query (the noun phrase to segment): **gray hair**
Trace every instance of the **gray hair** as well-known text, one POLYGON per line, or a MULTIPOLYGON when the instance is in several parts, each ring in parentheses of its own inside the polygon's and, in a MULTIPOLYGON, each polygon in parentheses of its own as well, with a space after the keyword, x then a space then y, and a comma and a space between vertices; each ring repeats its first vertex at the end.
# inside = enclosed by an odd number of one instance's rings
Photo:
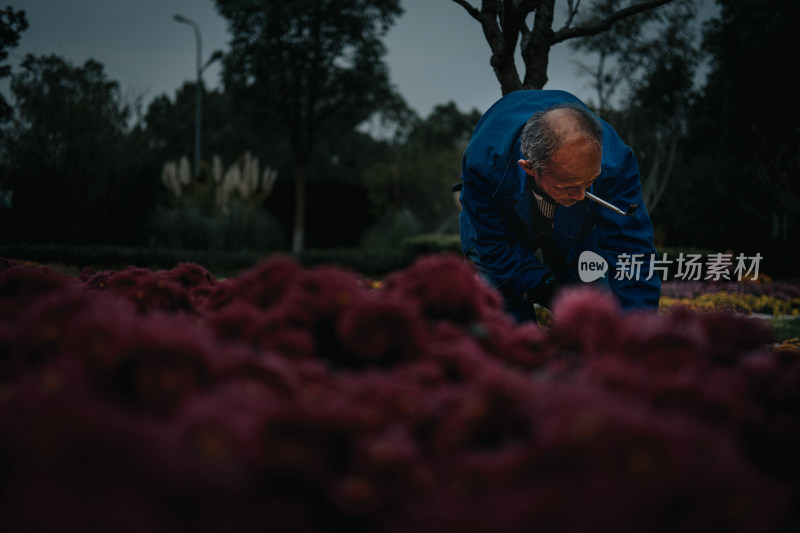
POLYGON ((600 122, 597 117, 586 108, 576 103, 564 103, 555 105, 535 113, 531 116, 524 126, 520 137, 521 141, 521 150, 523 157, 531 163, 537 171, 543 170, 545 163, 549 160, 565 139, 565 131, 548 119, 547 114, 555 109, 567 109, 572 111, 578 128, 583 133, 588 135, 602 145, 603 130, 600 122))

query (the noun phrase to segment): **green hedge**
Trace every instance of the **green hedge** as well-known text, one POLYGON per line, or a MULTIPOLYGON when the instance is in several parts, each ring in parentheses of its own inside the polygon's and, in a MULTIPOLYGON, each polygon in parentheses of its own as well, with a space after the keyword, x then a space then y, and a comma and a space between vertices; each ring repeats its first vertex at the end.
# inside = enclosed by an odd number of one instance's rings
POLYGON ((426 234, 405 239, 402 243, 402 247, 405 252, 414 256, 435 253, 444 253, 448 252, 458 254, 462 254, 460 236, 457 234, 426 234))
MULTIPOLYGON (((227 251, 192 250, 164 248, 92 245, 86 246, 77 246, 58 244, 22 244, 0 246, 0 257, 44 264, 57 265, 78 271, 86 266, 95 270, 120 270, 130 265, 157 270, 173 268, 183 262, 192 262, 201 265, 218 277, 229 277, 253 266, 270 255, 283 252, 249 250, 227 251)), ((457 235, 423 235, 405 240, 396 248, 375 249, 357 248, 308 249, 296 254, 296 258, 306 267, 333 264, 356 271, 368 276, 382 276, 410 265, 420 255, 447 252, 460 253, 460 244, 457 235)))
POLYGON ((95 245, 78 246, 58 244, 23 244, 19 245, 0 246, 0 257, 11 259, 80 269, 86 267, 96 270, 119 270, 131 265, 156 270, 172 268, 183 262, 190 262, 200 264, 219 277, 229 276, 254 265, 266 256, 263 252, 247 250, 232 251, 182 250, 178 249, 95 245))
MULTIPOLYGON (((0 257, 24 261, 63 265, 77 269, 88 267, 98 270, 119 270, 131 265, 158 270, 172 268, 182 262, 193 262, 201 265, 218 277, 229 277, 253 266, 273 253, 289 253, 283 252, 252 250, 225 251, 217 250, 185 250, 169 248, 109 246, 74 246, 58 244, 0 245, 0 257)), ((419 256, 440 253, 461 254, 460 237, 456 234, 427 234, 406 238, 396 248, 331 248, 309 249, 296 254, 296 258, 306 267, 333 264, 359 272, 366 276, 379 277, 408 266, 419 256)), ((675 260, 680 252, 702 254, 704 258, 713 252, 709 250, 667 248, 658 250, 661 257, 666 252, 671 260, 675 260)))

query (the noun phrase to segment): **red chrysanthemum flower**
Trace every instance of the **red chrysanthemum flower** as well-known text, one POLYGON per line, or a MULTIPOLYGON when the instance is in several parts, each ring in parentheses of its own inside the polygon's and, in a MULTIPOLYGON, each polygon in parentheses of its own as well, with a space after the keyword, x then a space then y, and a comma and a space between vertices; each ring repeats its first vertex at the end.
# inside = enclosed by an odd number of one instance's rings
POLYGON ((467 265, 462 257, 452 254, 423 256, 405 270, 394 273, 386 278, 383 292, 390 295, 395 294, 419 305, 425 317, 430 320, 449 320, 467 325, 477 321, 488 311, 503 308, 498 294, 481 280, 473 268, 467 265))
POLYGON ((563 351, 577 353, 584 357, 601 354, 613 348, 617 342, 617 332, 621 319, 620 309, 612 294, 604 290, 587 285, 575 288, 565 287, 557 296, 553 306, 553 321, 551 332, 554 340, 563 351))
POLYGON ((254 304, 261 309, 268 309, 276 305, 293 282, 294 278, 302 273, 303 269, 299 262, 290 256, 274 255, 248 270, 229 280, 225 283, 219 284, 210 296, 212 309, 219 309, 238 299, 246 300, 254 304))
POLYGON ((13 323, 22 315, 33 301, 47 294, 61 291, 76 284, 70 277, 44 269, 35 269, 19 264, 11 266, 0 274, 0 319, 8 323, 13 323))
POLYGON ((343 312, 336 329, 341 347, 345 353, 342 357, 348 359, 339 363, 359 366, 391 366, 401 361, 418 357, 423 353, 424 325, 416 307, 399 299, 380 296, 362 299, 357 305, 349 307, 343 312))

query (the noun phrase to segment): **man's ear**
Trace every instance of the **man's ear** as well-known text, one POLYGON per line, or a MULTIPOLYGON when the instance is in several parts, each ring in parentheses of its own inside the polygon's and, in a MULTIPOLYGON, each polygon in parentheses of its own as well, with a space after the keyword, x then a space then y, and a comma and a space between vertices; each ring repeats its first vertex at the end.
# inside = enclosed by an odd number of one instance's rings
POLYGON ((534 176, 536 172, 532 163, 524 159, 519 159, 518 163, 528 175, 534 176))

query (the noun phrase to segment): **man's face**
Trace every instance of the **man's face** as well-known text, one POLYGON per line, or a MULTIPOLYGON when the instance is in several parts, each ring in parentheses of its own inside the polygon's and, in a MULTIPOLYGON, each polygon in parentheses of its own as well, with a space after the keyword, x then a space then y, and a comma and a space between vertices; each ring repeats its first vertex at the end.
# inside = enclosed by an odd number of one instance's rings
POLYGON ((581 138, 565 143, 555 152, 542 171, 535 170, 529 162, 522 160, 518 163, 535 179, 538 187, 554 199, 557 203, 568 207, 584 199, 584 193, 601 173, 601 162, 602 152, 599 143, 586 138, 581 138))

